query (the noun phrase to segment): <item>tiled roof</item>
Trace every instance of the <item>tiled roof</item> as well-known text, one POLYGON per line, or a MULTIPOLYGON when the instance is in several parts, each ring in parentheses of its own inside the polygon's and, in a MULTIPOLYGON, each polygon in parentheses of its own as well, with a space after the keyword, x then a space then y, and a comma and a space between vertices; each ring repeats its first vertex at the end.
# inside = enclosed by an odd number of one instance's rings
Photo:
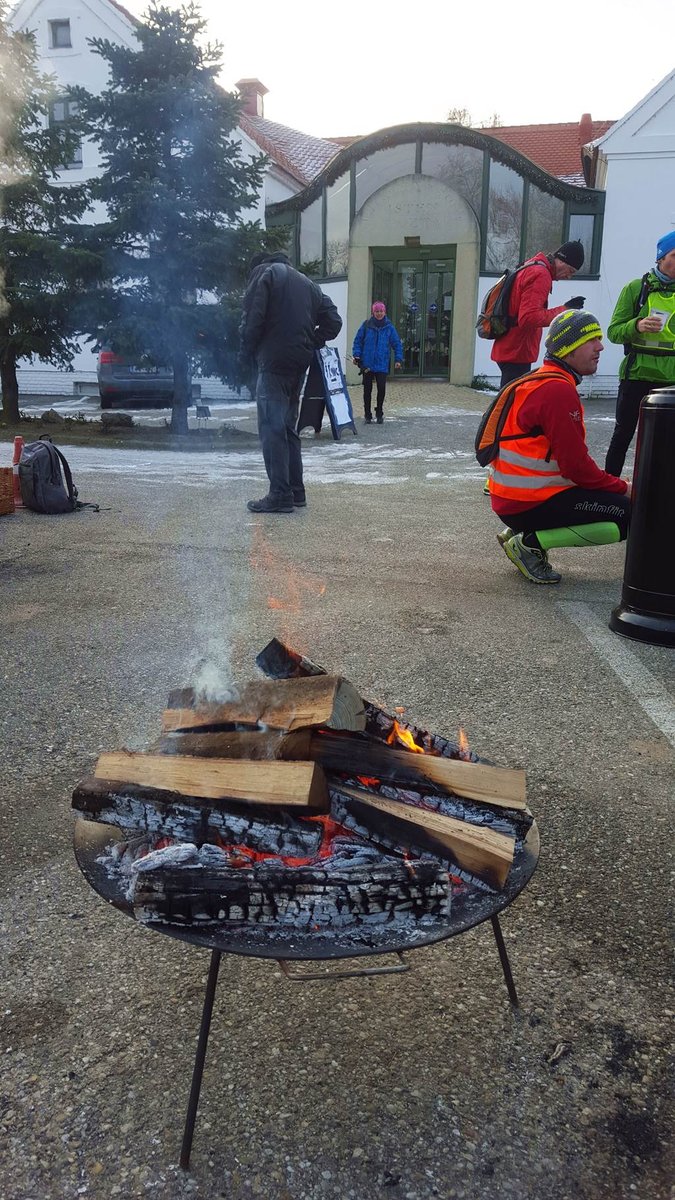
MULTIPOLYGON (((575 122, 541 125, 510 126, 483 128, 479 131, 501 140, 527 157, 542 169, 566 182, 581 186, 586 186, 581 165, 581 146, 603 136, 614 123, 613 121, 594 121, 585 116, 581 122, 575 122)), ((358 137, 339 136, 331 140, 343 147, 351 145, 358 137)))
POLYGON ((136 26, 140 26, 141 22, 121 4, 116 1, 118 0, 109 0, 109 3, 124 15, 128 19, 130 23, 136 26))
POLYGON ((309 135, 267 119, 242 113, 239 120, 240 127, 255 140, 261 149, 302 184, 307 184, 319 173, 342 147, 337 143, 309 135))
POLYGON ((582 126, 577 122, 554 124, 484 128, 483 132, 506 143, 523 154, 552 175, 570 182, 584 182, 581 172, 581 146, 603 135, 613 125, 614 121, 589 121, 581 133, 582 126))

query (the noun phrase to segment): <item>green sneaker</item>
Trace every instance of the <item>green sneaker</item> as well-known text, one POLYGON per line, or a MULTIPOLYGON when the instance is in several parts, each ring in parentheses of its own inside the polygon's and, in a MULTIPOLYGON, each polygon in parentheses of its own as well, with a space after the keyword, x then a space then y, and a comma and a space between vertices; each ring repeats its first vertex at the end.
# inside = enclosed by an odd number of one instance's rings
POLYGON ((499 543, 503 548, 505 542, 512 538, 514 536, 514 532, 510 527, 506 527, 496 535, 499 543))
POLYGON ((522 535, 517 534, 501 543, 508 558, 527 579, 536 584, 555 584, 560 582, 562 577, 551 565, 545 551, 524 546, 522 535))

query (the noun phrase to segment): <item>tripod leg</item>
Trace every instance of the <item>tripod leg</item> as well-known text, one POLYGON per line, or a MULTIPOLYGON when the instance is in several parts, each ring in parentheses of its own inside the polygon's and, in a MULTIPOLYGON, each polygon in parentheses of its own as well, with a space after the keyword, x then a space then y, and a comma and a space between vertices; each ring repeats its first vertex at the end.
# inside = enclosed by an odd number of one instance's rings
POLYGON ((207 1047, 221 956, 220 951, 214 950, 212 954, 206 988, 197 1048, 180 1157, 180 1167, 186 1170, 189 1164, 207 1047))
POLYGON ((511 1004, 515 1007, 519 1007, 519 1002, 501 929, 497 914, 491 917, 491 922, 503 972, 511 1004))

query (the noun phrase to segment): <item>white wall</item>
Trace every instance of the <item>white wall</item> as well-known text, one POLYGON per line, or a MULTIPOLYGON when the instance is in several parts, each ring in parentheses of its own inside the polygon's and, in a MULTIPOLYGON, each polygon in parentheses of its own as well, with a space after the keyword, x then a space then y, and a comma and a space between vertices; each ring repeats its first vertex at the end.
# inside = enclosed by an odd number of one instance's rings
MULTIPOLYGON (((603 329, 607 328, 600 315, 602 292, 602 282, 594 280, 573 280, 565 282, 555 282, 548 304, 551 308, 559 306, 574 296, 581 295, 585 296, 585 307, 597 316, 603 329)), ((476 337, 475 369, 474 375, 486 375, 492 383, 499 382, 500 371, 490 357, 494 342, 489 341, 476 337)), ((600 375, 597 382, 600 383, 600 376, 608 376, 608 381, 603 380, 603 390, 612 391, 615 386, 615 371, 611 364, 606 366, 605 353, 602 354, 600 375)), ((482 298, 495 281, 495 277, 481 277, 479 289, 479 302, 477 308, 476 319, 480 310, 482 298)), ((543 360, 544 346, 547 330, 543 328, 540 353, 536 365, 540 365, 543 360)), ((605 346, 611 345, 605 340, 605 346)))
MULTIPOLYGON (((109 71, 106 61, 88 45, 88 38, 101 37, 137 50, 138 45, 133 26, 118 10, 100 0, 90 0, 89 4, 81 0, 40 0, 36 3, 26 0, 14 10, 8 21, 9 27, 19 30, 27 30, 34 33, 39 56, 39 67, 42 72, 55 75, 64 87, 80 85, 96 95, 107 86, 109 71), (49 21, 69 19, 72 48, 54 49, 49 46, 49 21)), ((83 165, 81 169, 72 169, 61 173, 61 181, 75 183, 99 174, 101 162, 97 146, 86 140, 83 146, 83 165)))
POLYGON ((348 286, 346 279, 337 281, 323 282, 320 285, 322 291, 333 301, 342 319, 343 325, 338 337, 330 344, 337 347, 343 368, 346 372, 346 367, 351 350, 351 344, 347 344, 347 308, 348 286))

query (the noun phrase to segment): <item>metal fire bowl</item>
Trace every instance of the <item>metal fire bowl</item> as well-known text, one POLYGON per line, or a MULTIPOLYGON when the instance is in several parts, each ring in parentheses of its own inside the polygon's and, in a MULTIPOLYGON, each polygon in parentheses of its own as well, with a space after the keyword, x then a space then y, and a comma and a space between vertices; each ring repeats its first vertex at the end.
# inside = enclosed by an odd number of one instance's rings
MULTIPOLYGON (((389 929, 385 927, 369 927, 339 930, 328 934, 311 931, 268 927, 256 929, 248 925, 237 928, 213 925, 203 928, 158 922, 144 923, 145 927, 186 942, 222 952, 252 957, 288 960, 328 960, 407 951, 433 944, 466 931, 497 915, 511 904, 527 885, 538 864, 540 843, 537 825, 534 821, 525 840, 517 849, 505 888, 498 892, 486 892, 466 883, 453 891, 450 919, 389 929)), ((116 842, 127 840, 129 835, 111 826, 79 818, 74 830, 74 849, 78 864, 86 880, 102 898, 125 914, 134 918, 133 910, 123 893, 120 883, 98 859, 116 842)))

